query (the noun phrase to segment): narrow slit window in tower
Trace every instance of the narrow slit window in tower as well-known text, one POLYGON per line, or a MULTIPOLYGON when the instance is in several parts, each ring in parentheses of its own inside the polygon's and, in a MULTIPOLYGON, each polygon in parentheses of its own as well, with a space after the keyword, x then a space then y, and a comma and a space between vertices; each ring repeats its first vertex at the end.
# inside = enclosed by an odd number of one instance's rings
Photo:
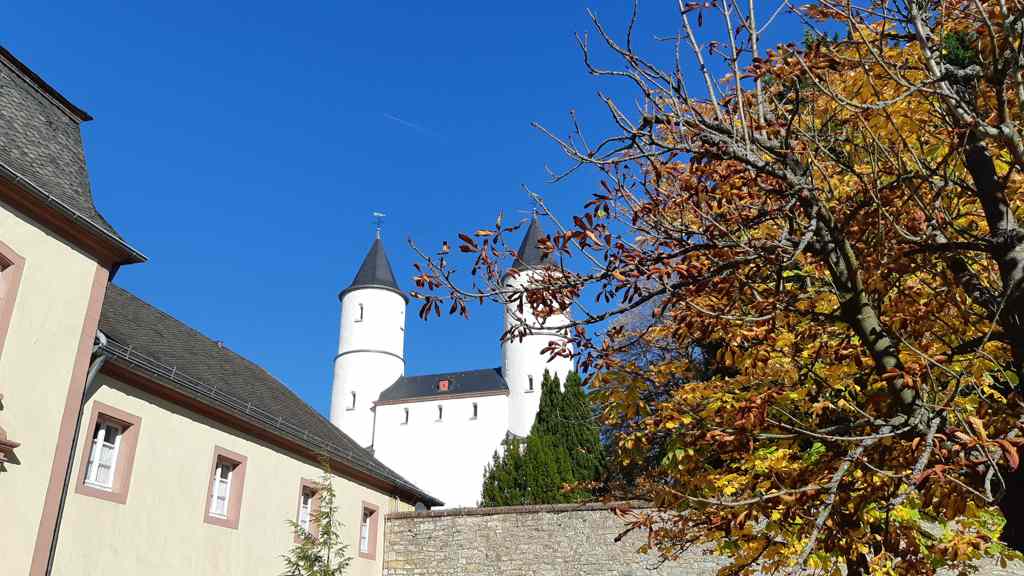
POLYGON ((479 411, 478 409, 478 405, 475 401, 472 405, 472 418, 470 419, 476 420, 478 416, 479 411))
POLYGON ((355 392, 351 392, 351 402, 349 410, 354 410, 356 407, 356 394, 355 392))
POLYGON ((404 420, 402 423, 403 425, 407 425, 409 421, 409 410, 408 408, 404 408, 404 420))
POLYGON ((359 303, 358 306, 359 313, 358 318, 354 321, 357 322, 362 322, 364 319, 364 305, 361 303, 359 303))
POLYGON ((443 407, 442 405, 438 405, 438 413, 437 422, 441 422, 443 418, 443 407))
POLYGON ((534 390, 534 379, 532 375, 528 375, 528 392, 533 392, 534 390))

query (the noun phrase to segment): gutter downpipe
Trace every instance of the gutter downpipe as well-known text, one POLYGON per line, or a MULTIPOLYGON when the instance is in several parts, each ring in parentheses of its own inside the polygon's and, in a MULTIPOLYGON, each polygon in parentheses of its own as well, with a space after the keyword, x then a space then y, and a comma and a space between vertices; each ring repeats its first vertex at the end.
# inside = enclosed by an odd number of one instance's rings
POLYGON ((368 449, 371 455, 374 454, 375 448, 376 417, 376 401, 374 404, 371 409, 372 409, 373 415, 371 435, 371 443, 368 449))
POLYGON ((108 340, 101 330, 97 330, 91 357, 91 361, 75 421, 74 433, 65 471, 65 477, 60 497, 53 534, 49 550, 45 575, 50 576, 52 573, 65 505, 71 482, 71 473, 76 452, 85 405, 93 386, 93 381, 109 356, 105 348, 108 340))

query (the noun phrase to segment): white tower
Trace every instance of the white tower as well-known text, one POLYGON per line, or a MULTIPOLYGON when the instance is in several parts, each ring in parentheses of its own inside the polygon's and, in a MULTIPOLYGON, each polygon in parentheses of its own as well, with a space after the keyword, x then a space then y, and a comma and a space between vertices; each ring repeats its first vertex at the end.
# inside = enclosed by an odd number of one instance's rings
MULTIPOLYGON (((528 436, 540 406, 541 386, 545 370, 559 377, 562 383, 573 368, 572 359, 560 357, 548 362, 549 355, 541 352, 552 340, 566 340, 565 331, 554 331, 552 327, 565 326, 568 321, 567 315, 553 315, 545 319, 543 327, 527 303, 523 302, 523 312, 518 311, 518 302, 506 302, 505 307, 505 330, 524 321, 531 329, 530 333, 521 339, 517 337, 502 343, 503 375, 510 389, 509 406, 509 431, 520 437, 528 436)), ((545 236, 540 224, 535 217, 531 222, 517 255, 513 268, 518 274, 507 274, 505 281, 507 287, 514 288, 523 287, 536 278, 540 269, 550 265, 549 256, 538 247, 538 242, 545 236)))
POLYGON ((330 421, 362 446, 370 447, 374 439, 374 403, 382 392, 404 374, 405 309, 409 298, 399 289, 386 255, 378 229, 378 234, 351 285, 339 294, 341 305, 341 323, 338 352, 335 358, 330 421))

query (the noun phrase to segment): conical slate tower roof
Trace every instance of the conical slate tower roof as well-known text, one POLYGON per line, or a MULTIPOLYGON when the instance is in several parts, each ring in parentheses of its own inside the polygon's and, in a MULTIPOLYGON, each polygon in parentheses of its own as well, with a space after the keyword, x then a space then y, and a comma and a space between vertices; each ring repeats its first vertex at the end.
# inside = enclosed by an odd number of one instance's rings
POLYGON ((535 216, 532 220, 520 247, 517 253, 516 259, 512 268, 518 270, 522 270, 540 267, 547 265, 551 263, 550 255, 542 251, 538 246, 539 241, 546 236, 542 227, 537 218, 535 216))
POLYGON ((382 240, 377 236, 372 244, 351 285, 339 294, 339 300, 347 293, 360 288, 379 288, 393 291, 399 294, 408 301, 408 297, 401 291, 396 280, 383 246, 382 240))

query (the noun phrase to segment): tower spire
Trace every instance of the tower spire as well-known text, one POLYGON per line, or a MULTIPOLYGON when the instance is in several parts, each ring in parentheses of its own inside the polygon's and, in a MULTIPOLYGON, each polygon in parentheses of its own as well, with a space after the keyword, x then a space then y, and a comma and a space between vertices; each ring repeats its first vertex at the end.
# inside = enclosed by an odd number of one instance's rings
POLYGON ((383 213, 373 213, 378 220, 377 235, 350 285, 339 294, 341 305, 341 323, 337 354, 334 363, 334 379, 331 398, 331 421, 362 446, 371 446, 374 439, 374 404, 382 391, 404 374, 404 344, 405 310, 409 297, 400 289, 386 254, 381 236, 379 219, 384 217, 383 213))
POLYGON ((408 297, 399 286, 387 256, 378 229, 378 233, 351 284, 339 294, 339 299, 343 298, 348 293, 359 289, 376 288, 387 290, 397 293, 408 302, 408 297))
POLYGON ((374 216, 376 223, 376 239, 382 239, 382 226, 383 220, 386 216, 386 213, 375 211, 371 214, 374 216))
POLYGON ((513 269, 522 270, 541 267, 550 263, 551 260, 550 255, 541 250, 538 245, 545 235, 544 231, 535 213, 534 214, 519 249, 516 254, 516 258, 513 265, 513 269))

